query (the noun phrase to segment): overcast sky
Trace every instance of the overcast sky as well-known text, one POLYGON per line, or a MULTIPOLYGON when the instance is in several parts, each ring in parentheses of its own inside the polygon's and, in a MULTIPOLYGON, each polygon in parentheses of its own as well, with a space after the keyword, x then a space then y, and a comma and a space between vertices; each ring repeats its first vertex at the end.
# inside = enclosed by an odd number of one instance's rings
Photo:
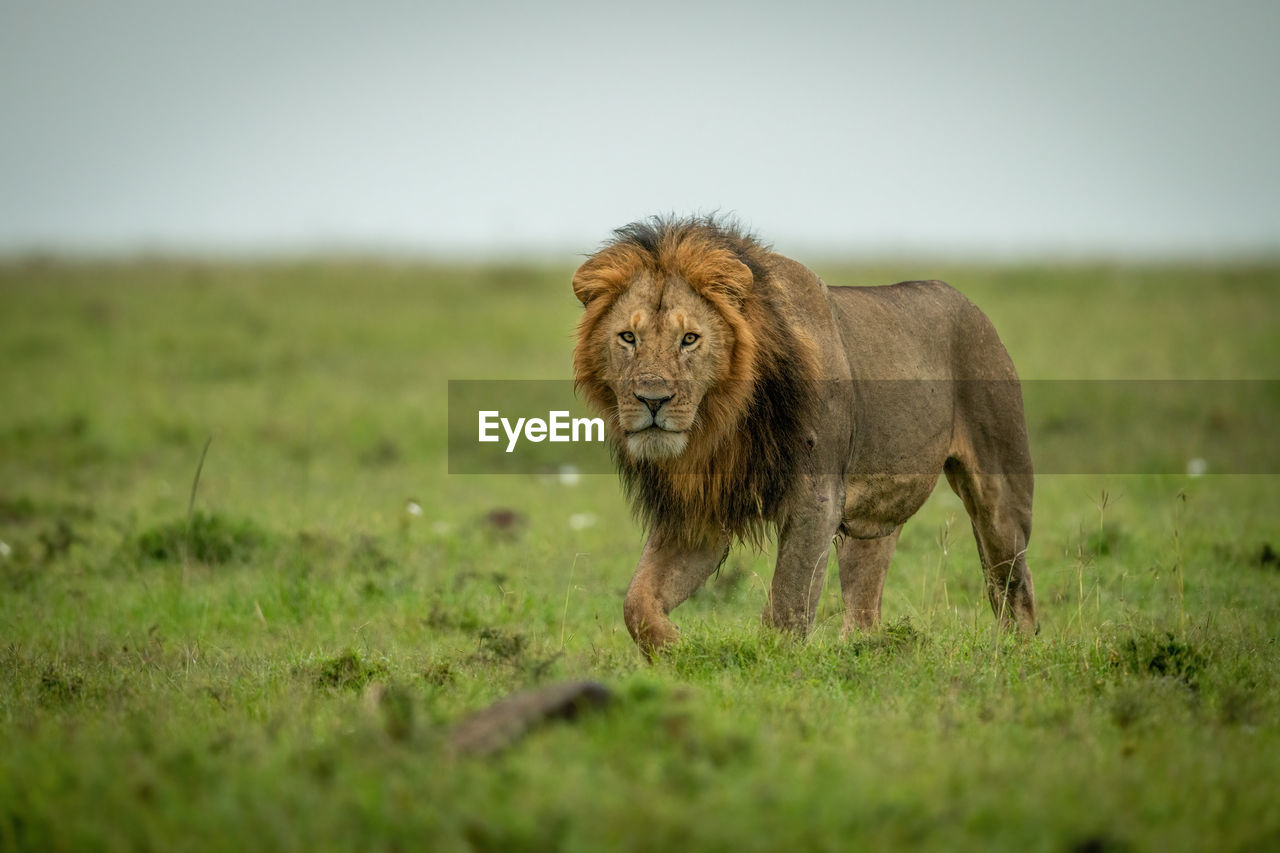
POLYGON ((911 250, 971 253, 1225 254, 1280 251, 1280 3, 1276 2, 792 2, 351 2, 0 2, 0 252, 38 248, 89 251, 379 249, 468 252, 588 252, 614 227, 653 212, 729 211, 783 248, 800 246, 837 253, 911 250))

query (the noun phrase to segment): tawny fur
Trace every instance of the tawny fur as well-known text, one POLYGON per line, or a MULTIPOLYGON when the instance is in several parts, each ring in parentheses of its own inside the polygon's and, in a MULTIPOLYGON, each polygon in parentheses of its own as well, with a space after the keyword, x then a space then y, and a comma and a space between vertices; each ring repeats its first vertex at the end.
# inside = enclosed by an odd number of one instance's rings
POLYGON ((606 418, 610 446, 634 510, 650 531, 624 610, 629 628, 641 647, 651 653, 679 636, 666 616, 714 570, 735 538, 760 546, 774 528, 780 534, 778 563, 765 621, 804 632, 811 626, 832 535, 869 542, 840 549, 846 632, 878 623, 884 570, 901 525, 924 502, 943 469, 971 515, 993 607, 1000 621, 1035 630, 1034 598, 1024 553, 1030 533, 1032 479, 1020 393, 1011 361, 986 317, 962 296, 941 282, 911 282, 882 288, 829 288, 802 265, 778 255, 731 224, 706 218, 654 219, 624 227, 574 274, 573 291, 584 306, 574 357, 576 388, 606 418), (645 436, 681 436, 683 451, 649 458, 628 443, 628 412, 657 419, 665 411, 697 415, 677 433, 638 427, 645 436), (708 317, 719 334, 695 358, 662 336, 694 315, 708 317), (635 336, 629 325, 648 318, 671 318, 635 336), (668 389, 660 400, 647 387, 668 389))

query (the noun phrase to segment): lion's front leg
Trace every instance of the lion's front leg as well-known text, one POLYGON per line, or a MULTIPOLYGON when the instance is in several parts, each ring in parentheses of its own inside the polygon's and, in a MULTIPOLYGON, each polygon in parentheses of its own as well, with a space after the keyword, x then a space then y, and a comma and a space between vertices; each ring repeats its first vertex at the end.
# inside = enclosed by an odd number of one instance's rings
POLYGON ((881 601, 886 575, 902 528, 900 524, 890 535, 872 539, 861 539, 850 536, 845 536, 838 546, 839 573, 845 610, 841 637, 846 637, 857 631, 869 631, 879 626, 881 618, 881 601))
POLYGON ((826 576, 828 556, 832 541, 841 521, 844 494, 842 483, 824 478, 816 483, 809 479, 798 500, 794 501, 785 521, 780 527, 778 556, 768 602, 763 615, 764 622, 771 626, 805 635, 811 629, 826 576))
POLYGON ((662 541, 655 534, 650 533, 624 601, 624 618, 630 634, 644 653, 649 657, 679 639, 679 631, 666 615, 687 599, 715 570, 723 560, 730 544, 726 536, 713 543, 694 547, 682 546, 662 541))

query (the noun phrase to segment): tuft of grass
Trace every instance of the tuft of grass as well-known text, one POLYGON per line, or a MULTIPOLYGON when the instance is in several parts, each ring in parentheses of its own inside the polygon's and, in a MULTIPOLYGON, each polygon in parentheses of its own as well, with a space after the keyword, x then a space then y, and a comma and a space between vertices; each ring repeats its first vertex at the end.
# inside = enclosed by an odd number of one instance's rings
POLYGON ((672 662, 678 672, 687 675, 703 674, 712 671, 739 670, 753 666, 759 660, 762 650, 758 640, 750 636, 718 636, 706 637, 694 635, 685 637, 671 652, 672 662))
POLYGON ((899 619, 882 627, 877 631, 870 633, 858 633, 845 645, 844 650, 854 657, 869 653, 894 653, 916 648, 927 642, 928 638, 913 626, 909 616, 904 616, 899 619))
POLYGON ((348 648, 338 655, 322 662, 319 666, 315 681, 317 686, 338 689, 360 690, 376 679, 387 678, 388 668, 384 663, 367 661, 354 649, 348 648))
POLYGON ((1199 679, 1208 663, 1207 656, 1188 642, 1180 639, 1172 632, 1167 632, 1162 636, 1141 635, 1130 637, 1122 646, 1116 662, 1132 674, 1169 678, 1180 682, 1192 689, 1198 689, 1199 679))
POLYGON ((134 538, 133 548, 134 554, 144 562, 180 562, 190 559, 208 565, 217 565, 248 560, 264 548, 271 538, 267 532, 251 521, 197 511, 191 515, 190 520, 175 520, 145 529, 134 538))
POLYGON ((527 638, 523 633, 490 627, 480 629, 478 636, 480 651, 479 655, 482 659, 492 662, 504 662, 517 663, 523 659, 527 648, 527 638))
POLYGON ((457 673, 451 664, 447 661, 428 663, 421 672, 421 676, 427 683, 436 687, 442 687, 454 683, 457 678, 457 673))
POLYGON ((40 675, 38 690, 41 703, 45 705, 61 705, 73 701, 81 695, 84 687, 84 678, 77 673, 70 672, 50 662, 40 675))

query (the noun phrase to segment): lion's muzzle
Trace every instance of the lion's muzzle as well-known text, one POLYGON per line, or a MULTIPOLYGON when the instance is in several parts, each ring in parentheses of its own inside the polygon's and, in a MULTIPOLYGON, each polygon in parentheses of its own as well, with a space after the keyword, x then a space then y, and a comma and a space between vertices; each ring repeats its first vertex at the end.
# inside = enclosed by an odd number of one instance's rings
POLYGON ((662 405, 671 400, 673 395, 657 396, 649 396, 638 392, 633 395, 646 406, 652 415, 656 416, 662 405))
POLYGON ((672 414, 675 404, 669 405, 676 397, 675 383, 657 373, 645 372, 635 377, 630 384, 631 397, 641 405, 632 404, 621 407, 625 429, 630 435, 653 428, 661 430, 683 431, 672 422, 672 414))
POLYGON ((646 373, 637 377, 631 385, 632 398, 640 404, 623 407, 630 410, 622 417, 628 437, 628 449, 634 457, 653 459, 670 458, 682 452, 687 444, 686 428, 674 415, 677 406, 675 383, 656 374, 646 373))
POLYGON ((633 396, 647 407, 652 415, 656 416, 661 406, 671 400, 675 394, 672 382, 656 373, 643 373, 636 378, 633 387, 633 396))

